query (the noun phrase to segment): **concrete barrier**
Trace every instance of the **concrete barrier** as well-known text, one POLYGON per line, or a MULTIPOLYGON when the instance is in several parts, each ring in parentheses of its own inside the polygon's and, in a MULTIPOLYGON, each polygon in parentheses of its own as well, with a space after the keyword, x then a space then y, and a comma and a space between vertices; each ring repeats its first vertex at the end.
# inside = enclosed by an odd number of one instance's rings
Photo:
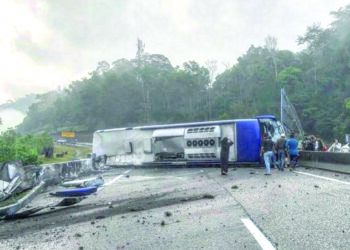
POLYGON ((342 153, 326 152, 304 151, 300 151, 299 164, 300 165, 302 166, 315 168, 333 171, 345 173, 349 173, 350 175, 350 153, 342 153))
POLYGON ((63 162, 51 164, 47 164, 41 165, 42 170, 41 179, 40 177, 41 180, 46 182, 48 185, 60 183, 62 179, 67 178, 76 177, 85 174, 90 173, 93 169, 92 163, 91 159, 79 159, 81 160, 76 160, 67 162, 63 162))

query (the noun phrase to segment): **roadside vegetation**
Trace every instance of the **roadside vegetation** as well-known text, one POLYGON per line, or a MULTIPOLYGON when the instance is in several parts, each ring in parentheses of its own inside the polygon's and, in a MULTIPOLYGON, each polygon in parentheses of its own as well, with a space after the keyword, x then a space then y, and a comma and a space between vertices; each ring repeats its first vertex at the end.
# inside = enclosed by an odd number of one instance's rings
POLYGON ((12 161, 16 161, 21 160, 24 165, 31 165, 40 164, 40 160, 39 156, 42 151, 44 147, 49 147, 53 145, 53 141, 48 133, 34 134, 30 134, 22 135, 14 130, 10 129, 0 134, 0 162, 12 161))

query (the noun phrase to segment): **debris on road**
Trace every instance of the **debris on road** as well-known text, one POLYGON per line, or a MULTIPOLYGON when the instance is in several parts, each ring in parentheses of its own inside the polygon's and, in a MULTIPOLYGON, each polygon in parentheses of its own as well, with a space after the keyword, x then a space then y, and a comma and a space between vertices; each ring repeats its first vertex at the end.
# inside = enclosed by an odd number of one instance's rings
POLYGON ((233 189, 238 189, 238 186, 236 185, 234 185, 230 188, 233 189))
POLYGON ((169 217, 173 214, 171 212, 167 211, 165 212, 165 216, 169 217))
POLYGON ((165 226, 166 224, 164 220, 161 222, 161 226, 165 226))
POLYGON ((58 207, 62 207, 71 206, 81 201, 87 197, 68 197, 70 198, 65 198, 61 201, 55 205, 39 206, 27 209, 23 211, 18 212, 14 214, 10 214, 5 216, 4 219, 6 220, 21 219, 26 218, 38 212, 47 208, 51 209, 49 210, 54 210, 58 207))
POLYGON ((57 191, 54 193, 50 193, 50 195, 62 197, 80 196, 84 196, 89 195, 96 192, 97 191, 97 187, 93 186, 95 187, 89 187, 73 189, 63 190, 57 191))
POLYGON ((209 194, 205 194, 204 193, 203 198, 208 199, 214 199, 215 197, 213 195, 209 194))
POLYGON ((102 176, 98 176, 96 177, 87 179, 77 180, 64 182, 60 185, 62 186, 67 187, 87 187, 100 186, 104 184, 104 180, 102 176))
POLYGON ((87 197, 70 197, 68 198, 64 198, 62 201, 55 205, 56 206, 70 206, 75 204, 81 201, 87 197))
POLYGON ((6 187, 6 188, 0 191, 0 201, 5 200, 10 197, 21 184, 20 176, 16 176, 10 183, 2 182, 5 183, 6 187))
POLYGON ((318 185, 314 185, 315 188, 319 188, 319 186, 318 185))
POLYGON ((22 163, 19 161, 10 162, 0 163, 0 201, 5 200, 9 198, 14 194, 18 194, 33 187, 39 183, 39 178, 40 166, 22 166, 22 163))
POLYGON ((9 215, 7 215, 3 218, 6 220, 21 219, 26 218, 31 215, 35 213, 44 209, 46 207, 42 206, 38 206, 38 207, 28 209, 21 212, 9 215))

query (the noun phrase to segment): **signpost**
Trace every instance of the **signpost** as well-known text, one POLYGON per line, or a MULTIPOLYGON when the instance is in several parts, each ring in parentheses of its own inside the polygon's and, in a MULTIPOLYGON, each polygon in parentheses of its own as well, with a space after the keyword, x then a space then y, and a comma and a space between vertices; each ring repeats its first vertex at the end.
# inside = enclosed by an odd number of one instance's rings
POLYGON ((61 137, 66 138, 75 138, 75 132, 61 132, 61 137))

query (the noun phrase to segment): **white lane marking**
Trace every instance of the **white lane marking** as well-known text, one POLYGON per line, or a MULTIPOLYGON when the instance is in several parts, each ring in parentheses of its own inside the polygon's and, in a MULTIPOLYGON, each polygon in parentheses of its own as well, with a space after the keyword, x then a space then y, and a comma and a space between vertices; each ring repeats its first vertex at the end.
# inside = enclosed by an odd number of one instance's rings
POLYGON ((130 172, 132 169, 130 169, 126 171, 122 174, 118 176, 117 176, 113 179, 99 188, 98 188, 97 192, 98 190, 98 192, 103 190, 106 186, 108 186, 112 184, 116 181, 122 177, 126 174, 130 172))
POLYGON ((124 172, 122 172, 124 173, 116 177, 104 185, 104 186, 108 186, 112 184, 116 181, 122 177, 126 174, 130 172, 132 170, 130 169, 128 170, 124 172))
POLYGON ((350 182, 342 181, 335 179, 327 177, 320 176, 304 172, 296 171, 293 172, 301 174, 314 177, 326 180, 337 182, 343 184, 350 185, 350 182))
POLYGON ((242 218, 241 220, 259 244, 263 250, 275 250, 274 246, 270 243, 270 242, 256 226, 249 218, 242 218))

